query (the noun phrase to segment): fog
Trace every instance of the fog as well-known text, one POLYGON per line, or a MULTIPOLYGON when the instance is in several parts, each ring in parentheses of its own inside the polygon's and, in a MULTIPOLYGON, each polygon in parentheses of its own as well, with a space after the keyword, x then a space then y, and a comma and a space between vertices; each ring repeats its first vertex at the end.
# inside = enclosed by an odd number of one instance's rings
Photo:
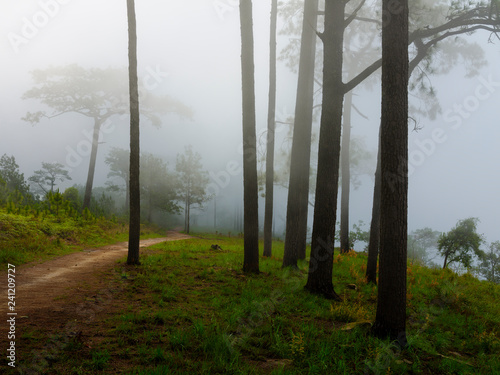
MULTIPOLYGON (((144 120, 141 124, 141 150, 161 156, 174 168, 176 155, 189 145, 202 155, 204 167, 210 172, 211 181, 216 187, 220 218, 231 215, 242 200, 242 168, 228 168, 228 163, 241 167, 241 102, 240 35, 237 0, 203 0, 173 1, 148 0, 137 2, 139 77, 154 93, 171 95, 193 109, 194 115, 191 120, 174 115, 163 116, 161 128, 155 128, 144 120)), ((21 99, 22 95, 33 86, 31 70, 76 63, 86 68, 126 67, 128 63, 126 9, 125 0, 1 1, 0 24, 2 58, 0 62, 1 85, 0 94, 0 154, 14 155, 26 178, 41 167, 41 162, 60 162, 69 169, 72 180, 59 185, 61 189, 77 184, 84 184, 87 175, 89 158, 82 151, 94 124, 89 119, 69 114, 41 122, 34 126, 20 119, 29 111, 37 111, 41 106, 35 101, 21 99)), ((498 225, 500 221, 500 150, 499 146, 500 58, 498 44, 487 43, 489 34, 479 32, 471 37, 482 45, 489 63, 475 77, 467 78, 463 66, 457 66, 449 74, 430 77, 443 112, 433 121, 422 117, 416 119, 420 130, 410 132, 409 230, 427 227, 443 232, 450 230, 460 218, 475 217, 481 219, 477 229, 489 242, 500 240, 498 225)), ((257 133, 262 134, 267 125, 269 1, 254 0, 255 58, 257 114, 257 133)), ((371 90, 357 89, 354 103, 368 119, 353 114, 353 137, 363 137, 369 150, 375 152, 380 116, 380 89, 371 90)), ((103 161, 111 147, 128 148, 128 117, 117 117, 113 121, 113 130, 104 135, 99 147, 94 187, 104 186, 109 168, 103 161)), ((297 77, 280 61, 278 67, 277 119, 283 121, 293 115, 297 77)), ((372 174, 361 176, 361 187, 351 192, 351 224, 363 219, 367 228, 370 222, 373 181, 372 174)), ((276 234, 281 235, 286 211, 286 191, 279 188, 275 204, 276 234)), ((286 143, 287 125, 278 126, 277 148, 286 143)), ((201 222, 210 223, 211 202, 204 213, 199 213, 201 222)), ((278 51, 285 46, 289 37, 279 36, 278 51)), ((312 207, 309 216, 312 225, 312 207)), ((263 199, 260 206, 263 215, 263 199)))

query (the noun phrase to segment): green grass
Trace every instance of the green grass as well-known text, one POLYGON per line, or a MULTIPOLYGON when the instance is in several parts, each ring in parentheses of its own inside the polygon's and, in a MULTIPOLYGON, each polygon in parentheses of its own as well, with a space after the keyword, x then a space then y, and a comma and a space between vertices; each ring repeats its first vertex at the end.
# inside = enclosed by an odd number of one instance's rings
MULTIPOLYGON (((82 218, 66 217, 23 215, 12 214, 0 209, 0 269, 5 269, 6 264, 10 263, 17 266, 34 261, 43 261, 55 256, 59 256, 86 248, 103 246, 128 239, 128 226, 124 224, 102 218, 93 218, 86 220, 82 218)), ((144 227, 141 234, 141 238, 156 237, 160 235, 156 229, 144 227)))
POLYGON ((273 258, 260 258, 260 275, 246 275, 242 273, 243 248, 242 239, 203 235, 203 238, 163 243, 152 247, 158 251, 142 257, 142 264, 139 268, 116 269, 123 289, 113 304, 123 307, 97 327, 103 339, 91 349, 83 344, 73 351, 68 350, 55 359, 47 373, 74 373, 97 374, 116 373, 140 375, 153 374, 420 374, 500 374, 500 286, 477 280, 469 275, 459 276, 450 271, 434 270, 410 265, 408 272, 408 348, 402 351, 393 343, 375 338, 370 334, 368 321, 374 320, 377 288, 364 282, 366 257, 360 254, 336 255, 334 262, 334 285, 344 302, 334 303, 308 293, 303 289, 307 278, 307 263, 303 261, 297 271, 280 268, 284 243, 274 242, 273 258), (218 243, 223 250, 213 251, 209 245, 218 243), (348 284, 356 284, 356 289, 349 288, 348 284))

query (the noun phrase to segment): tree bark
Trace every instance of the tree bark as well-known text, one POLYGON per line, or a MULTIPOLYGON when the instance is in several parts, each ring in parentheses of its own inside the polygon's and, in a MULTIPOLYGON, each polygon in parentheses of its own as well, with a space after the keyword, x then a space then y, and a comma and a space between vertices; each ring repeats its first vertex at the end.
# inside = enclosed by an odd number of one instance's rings
POLYGON ((92 144, 89 167, 86 185, 83 204, 82 209, 85 210, 90 208, 91 197, 93 185, 93 181, 95 172, 97 153, 99 138, 100 128, 102 123, 100 119, 94 117, 94 124, 92 144))
POLYGON ((377 163, 375 177, 372 210, 372 217, 370 229, 370 236, 368 248, 368 254, 366 274, 367 282, 377 285, 377 267, 380 239, 380 205, 381 183, 381 170, 380 129, 379 132, 379 138, 377 163))
POLYGON ((381 127, 381 213, 378 297, 376 316, 373 331, 377 337, 388 337, 393 340, 397 340, 402 347, 406 346, 406 283, 407 261, 407 207, 408 185, 408 73, 409 69, 408 52, 408 0, 383 0, 383 13, 386 17, 382 29, 382 104, 381 127))
POLYGON ((444 260, 443 270, 444 269, 446 269, 447 264, 448 254, 446 254, 444 260))
POLYGON ((340 300, 339 296, 335 293, 332 281, 332 275, 334 248, 334 239, 336 219, 338 188, 343 95, 342 69, 343 65, 343 46, 345 1, 325 1, 325 26, 322 38, 324 45, 323 85, 323 101, 320 131, 318 158, 318 170, 317 174, 313 230, 308 278, 305 288, 313 293, 322 295, 326 298, 340 300))
POLYGON ((252 0, 240 0, 240 13, 242 48, 241 56, 242 70, 242 106, 243 128, 243 161, 244 195, 244 257, 243 272, 259 273, 258 215, 258 192, 257 169, 255 104, 254 61, 253 20, 252 22, 252 0))
POLYGON ((129 240, 127 264, 137 265, 140 264, 139 259, 140 223, 140 182, 139 178, 140 162, 139 102, 137 64, 137 45, 136 20, 134 0, 127 0, 127 4, 129 43, 129 79, 130 101, 130 184, 130 199, 129 240))
POLYGON ((267 148, 266 159, 266 187, 265 206, 264 229, 264 246, 263 255, 269 257, 272 255, 272 234, 274 190, 274 160, 275 138, 275 122, 276 100, 276 47, 277 17, 277 0, 272 0, 271 11, 270 42, 270 58, 269 91, 268 116, 267 148))
POLYGON ((350 149, 351 127, 352 97, 352 91, 345 95, 344 112, 342 128, 343 130, 342 136, 341 155, 341 211, 340 234, 340 252, 345 253, 350 250, 349 231, 349 210, 350 188, 350 149))
POLYGON ((291 155, 290 174, 287 205, 286 226, 283 267, 291 266, 297 268, 297 259, 305 259, 306 255, 307 224, 309 197, 309 185, 310 163, 314 84, 314 77, 316 46, 316 35, 318 0, 305 0, 298 79, 291 155))

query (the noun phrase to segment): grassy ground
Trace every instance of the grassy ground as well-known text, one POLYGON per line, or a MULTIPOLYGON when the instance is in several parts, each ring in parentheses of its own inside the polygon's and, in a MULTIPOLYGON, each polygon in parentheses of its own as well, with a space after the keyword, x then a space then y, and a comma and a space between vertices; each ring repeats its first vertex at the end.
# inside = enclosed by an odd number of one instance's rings
MULTIPOLYGON (((46 216, 40 215, 38 217, 10 214, 0 209, 0 269, 4 269, 7 263, 19 265, 34 261, 43 261, 55 256, 59 256, 85 248, 96 247, 128 240, 128 225, 119 222, 101 218, 97 219, 93 218, 86 220, 80 217, 69 217, 65 216, 57 217, 50 215, 46 216)), ((161 235, 157 230, 145 227, 141 234, 141 238, 157 237, 161 235)))
MULTIPOLYGON (((272 258, 261 258, 261 275, 245 275, 241 272, 243 253, 242 239, 205 235, 201 238, 165 243, 154 246, 154 251, 142 255, 142 265, 136 269, 120 263, 109 277, 109 290, 92 297, 100 307, 86 322, 80 332, 70 336, 49 359, 42 373, 55 374, 308 374, 500 374, 500 286, 479 281, 468 275, 458 277, 453 272, 408 266, 408 348, 402 351, 393 343, 376 339, 370 335, 369 329, 375 313, 377 290, 364 282, 366 256, 353 253, 335 257, 334 272, 334 285, 344 301, 336 304, 303 291, 307 276, 307 262, 301 263, 299 271, 281 270, 283 244, 275 241, 272 258), (223 250, 212 250, 211 244, 218 244, 223 250)), ((48 340, 46 332, 25 332, 22 344, 31 350, 48 340)))

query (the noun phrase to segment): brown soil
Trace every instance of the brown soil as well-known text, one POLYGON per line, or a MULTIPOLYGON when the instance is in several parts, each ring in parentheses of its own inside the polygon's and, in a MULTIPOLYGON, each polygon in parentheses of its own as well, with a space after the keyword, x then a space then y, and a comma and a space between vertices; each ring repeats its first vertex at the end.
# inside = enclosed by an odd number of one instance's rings
MULTIPOLYGON (((16 287, 15 292, 16 332, 16 361, 35 361, 27 367, 41 366, 45 370, 48 365, 43 359, 36 362, 35 357, 42 352, 58 352, 61 347, 60 343, 49 343, 55 339, 66 344, 71 338, 86 341, 88 346, 98 330, 98 322, 115 311, 121 298, 120 274, 115 270, 118 261, 126 259, 128 243, 124 242, 95 249, 90 249, 67 255, 39 264, 29 264, 16 267, 15 272, 16 287), (49 339, 43 348, 26 352, 25 346, 29 347, 30 337, 37 338, 45 337, 49 339), (81 338, 86 335, 87 341, 81 338)), ((7 272, 3 269, 0 273, 0 313, 3 321, 0 325, 0 340, 2 352, 6 351, 7 337, 9 327, 5 317, 9 318, 7 291, 7 272)), ((162 242, 192 238, 190 236, 169 230, 167 237, 142 240, 139 245, 143 248, 162 242)), ((0 365, 0 374, 5 364, 5 358, 0 365)), ((123 262, 124 273, 127 267, 123 262)))

